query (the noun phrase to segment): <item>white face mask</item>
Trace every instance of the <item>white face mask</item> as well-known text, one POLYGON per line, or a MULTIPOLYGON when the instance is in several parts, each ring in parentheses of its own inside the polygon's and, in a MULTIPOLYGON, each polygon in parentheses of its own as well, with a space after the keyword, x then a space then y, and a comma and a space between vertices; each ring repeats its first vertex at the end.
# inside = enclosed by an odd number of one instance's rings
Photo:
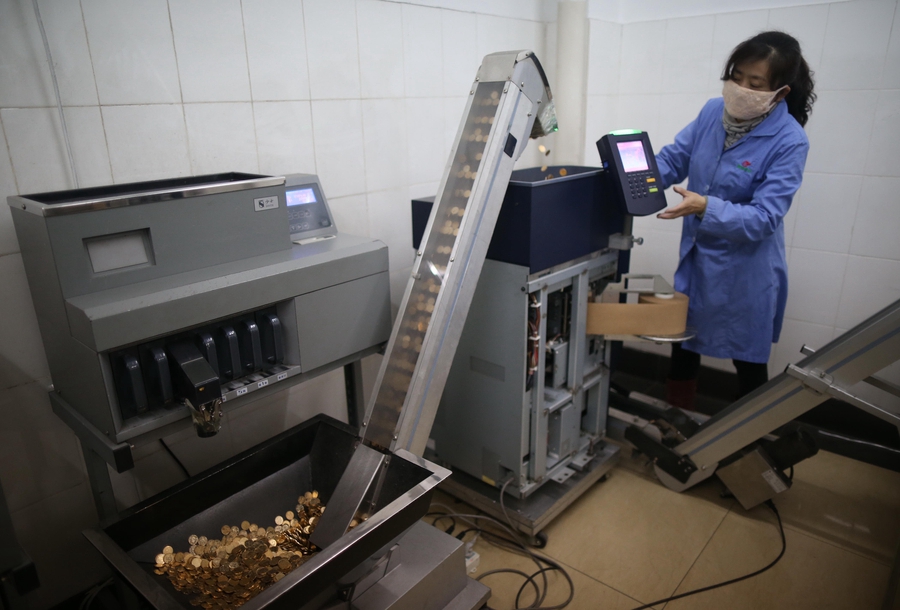
POLYGON ((726 111, 734 118, 740 120, 749 120, 767 113, 775 106, 775 98, 785 87, 772 92, 764 91, 757 91, 742 87, 731 80, 726 80, 723 87, 723 96, 726 111))

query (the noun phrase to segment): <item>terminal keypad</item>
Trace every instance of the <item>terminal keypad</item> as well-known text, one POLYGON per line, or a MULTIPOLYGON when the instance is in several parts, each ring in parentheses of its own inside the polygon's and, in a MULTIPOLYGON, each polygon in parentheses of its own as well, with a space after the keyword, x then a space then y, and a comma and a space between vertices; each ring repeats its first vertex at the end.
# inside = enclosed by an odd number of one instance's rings
POLYGON ((627 174, 631 197, 635 199, 647 197, 651 193, 655 193, 659 190, 657 181, 653 175, 653 171, 644 171, 634 172, 627 174))

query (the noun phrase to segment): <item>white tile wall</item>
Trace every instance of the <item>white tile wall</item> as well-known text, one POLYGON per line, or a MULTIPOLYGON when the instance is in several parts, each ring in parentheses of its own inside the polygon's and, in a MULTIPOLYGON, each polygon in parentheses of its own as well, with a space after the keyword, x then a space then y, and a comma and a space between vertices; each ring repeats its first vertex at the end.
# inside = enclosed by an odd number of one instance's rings
POLYGON ((260 171, 267 174, 304 173, 316 173, 316 164, 311 111, 311 104, 307 101, 295 101, 291 102, 273 102, 253 103, 253 109, 260 171))
POLYGON ((866 177, 864 179, 850 247, 850 254, 888 259, 900 262, 900 240, 897 233, 900 228, 900 205, 898 205, 898 193, 900 193, 900 178, 866 177))
POLYGON ((199 104, 185 104, 184 108, 192 174, 203 174, 233 171, 255 173, 259 171, 256 136, 254 125, 253 106, 249 103, 197 103, 199 104))
POLYGON ((20 0, 14 1, 6 1, 0 3, 0 71, 0 107, 21 106, 40 106, 49 105, 53 100, 52 84, 39 30, 31 3, 20 0))
POLYGON ((88 106, 84 107, 70 107, 64 108, 64 113, 77 175, 79 187, 84 187, 110 184, 112 180, 111 167, 103 123, 99 106, 88 106))
POLYGON ((309 66, 310 92, 313 99, 335 99, 358 98, 360 94, 360 81, 356 16, 356 8, 354 0, 304 0, 303 5, 306 29, 307 54, 309 66))
POLYGON ((589 51, 587 96, 609 95, 618 93, 623 26, 619 24, 596 20, 591 20, 589 26, 589 51))
POLYGON ((866 175, 889 176, 900 176, 900 118, 900 90, 895 89, 879 91, 871 141, 870 141, 865 169, 866 175))
POLYGON ((42 19, 53 59, 61 99, 64 105, 97 105, 98 100, 91 59, 87 41, 80 3, 63 0, 40 0, 39 5, 42 19))
POLYGON ((671 20, 667 23, 664 50, 660 58, 662 77, 657 90, 661 92, 682 93, 703 92, 706 88, 711 64, 714 33, 717 18, 713 16, 698 16, 671 20))
POLYGON ((361 193, 366 190, 363 134, 361 104, 359 100, 335 101, 313 101, 312 106, 313 123, 316 145, 316 165, 318 174, 326 193, 334 197, 361 193))
POLYGON ((362 0, 356 5, 361 85, 361 94, 363 98, 404 97, 404 44, 402 10, 399 4, 362 0))
POLYGON ((250 85, 240 0, 168 0, 182 92, 184 102, 250 101, 250 85))
POLYGON ((834 327, 839 306, 841 292, 847 260, 847 255, 820 251, 792 248, 789 267, 789 296, 785 316, 797 320, 834 327))
POLYGON ((821 66, 818 72, 818 86, 824 89, 839 89, 846 90, 879 88, 881 84, 882 70, 885 63, 896 2, 880 0, 856 0, 851 2, 834 3, 830 6, 821 66))
POLYGON ((615 113, 616 121, 615 129, 625 129, 630 128, 641 129, 651 134, 659 133, 660 104, 661 94, 654 94, 622 94, 616 97, 616 109, 615 113))
POLYGON ((442 10, 441 15, 442 32, 441 37, 443 52, 442 57, 443 95, 457 97, 466 95, 470 89, 473 82, 482 57, 478 55, 477 18, 475 14, 446 10, 442 10))
POLYGON ((900 88, 900 21, 898 21, 898 14, 900 14, 900 4, 897 5, 894 16, 888 51, 882 75, 882 87, 889 88, 900 88))
POLYGON ((19 252, 0 257, 0 276, 4 281, 4 288, 0 293, 0 319, 4 320, 3 330, 4 334, 3 339, 0 343, 0 393, 6 389, 36 380, 49 381, 49 372, 23 264, 19 252))
POLYGON ((652 21, 638 24, 623 25, 619 87, 619 93, 626 95, 656 93, 660 91, 663 78, 663 60, 665 48, 667 21, 652 21))
POLYGON ((190 175, 190 165, 183 109, 181 105, 168 105, 126 106, 103 106, 102 111, 112 168, 113 180, 119 183, 190 175))
POLYGON ((836 322, 836 328, 849 329, 900 298, 900 261, 856 256, 851 255, 848 259, 840 301, 840 305, 836 322))
POLYGON ((445 127, 443 106, 430 99, 417 99, 407 98, 406 103, 406 112, 409 164, 409 184, 415 184, 436 181, 440 179, 449 154, 444 142, 445 127))
POLYGON ((378 239, 385 243, 389 249, 389 265, 391 271, 396 271, 411 267, 413 260, 411 208, 409 193, 407 187, 368 193, 367 198, 367 206, 369 215, 370 237, 378 239))
POLYGON ((366 188, 370 191, 401 187, 407 185, 408 173, 407 144, 407 124, 404 119, 406 106, 403 99, 362 100, 363 133, 364 139, 366 188))
POLYGON ((442 17, 439 9, 404 4, 402 8, 405 92, 407 97, 435 97, 443 95, 443 66, 442 17))
POLYGON ((3 481, 3 489, 10 511, 14 512, 39 502, 43 499, 84 483, 86 477, 80 445, 69 429, 51 410, 45 385, 36 381, 11 388, 0 395, 0 411, 4 424, 0 432, 0 475, 3 481))
POLYGON ((1 108, 0 114, 7 140, 10 157, 20 193, 29 193, 68 188, 72 186, 68 161, 64 146, 57 108, 1 108))
POLYGON ((337 229, 342 232, 360 236, 369 236, 369 218, 366 195, 361 194, 328 199, 337 229))
POLYGON ((840 253, 848 253, 862 186, 863 178, 859 176, 842 174, 821 174, 806 172, 798 203, 795 198, 796 220, 791 245, 800 248, 840 253))
POLYGON ((820 90, 807 127, 807 133, 811 143, 805 171, 814 172, 862 174, 865 170, 866 158, 870 145, 878 92, 873 90, 820 90))
POLYGON ((166 0, 85 0, 81 3, 99 96, 101 104, 140 104, 181 102, 181 93, 169 14, 166 0))
MULTIPOLYGON (((14 175, 7 148, 5 144, 5 137, 0 137, 0 256, 17 252, 19 248, 13 225, 9 206, 6 203, 6 197, 17 194, 14 175)), ((2 136, 2 130, 0 130, 0 136, 2 136)))
POLYGON ((802 52, 813 71, 817 71, 821 63, 829 11, 829 4, 790 7, 769 10, 767 28, 788 32, 800 42, 802 52))
POLYGON ((304 16, 302 3, 291 0, 241 0, 252 96, 255 101, 309 100, 309 83, 304 16))

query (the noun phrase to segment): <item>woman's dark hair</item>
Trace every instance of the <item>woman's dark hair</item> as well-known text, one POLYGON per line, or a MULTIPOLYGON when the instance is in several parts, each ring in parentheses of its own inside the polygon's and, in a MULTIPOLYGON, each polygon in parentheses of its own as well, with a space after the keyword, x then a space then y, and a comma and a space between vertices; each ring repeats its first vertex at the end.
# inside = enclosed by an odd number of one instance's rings
POLYGON ((815 99, 813 73, 802 55, 798 41, 787 33, 776 31, 769 31, 760 33, 738 45, 733 51, 726 64, 722 77, 723 81, 731 80, 735 65, 767 59, 769 66, 769 83, 774 91, 789 84, 790 90, 785 100, 790 114, 803 126, 807 123, 815 99))

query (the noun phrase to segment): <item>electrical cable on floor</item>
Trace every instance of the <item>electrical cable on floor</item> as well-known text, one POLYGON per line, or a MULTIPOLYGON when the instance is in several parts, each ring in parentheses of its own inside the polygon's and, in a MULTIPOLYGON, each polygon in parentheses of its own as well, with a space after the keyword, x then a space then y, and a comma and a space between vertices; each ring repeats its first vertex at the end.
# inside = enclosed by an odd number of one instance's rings
POLYGON ((658 604, 662 604, 679 599, 726 586, 748 579, 763 573, 771 568, 779 562, 785 553, 786 549, 786 541, 783 524, 779 513, 773 501, 769 500, 764 503, 774 512, 777 519, 782 545, 781 553, 770 563, 764 567, 754 572, 716 584, 704 587, 662 599, 638 607, 633 610, 644 610, 652 607, 658 604))
POLYGON ((498 573, 513 573, 526 578, 523 588, 538 576, 542 577, 543 589, 531 604, 523 607, 519 606, 518 600, 521 596, 521 589, 517 598, 516 607, 532 610, 558 610, 567 606, 574 597, 574 584, 569 574, 560 564, 549 558, 534 552, 522 541, 516 531, 500 521, 491 517, 484 515, 456 513, 453 508, 441 503, 433 503, 431 508, 439 508, 447 511, 446 515, 469 525, 470 529, 463 532, 456 537, 460 538, 470 531, 475 531, 485 536, 485 540, 504 549, 523 555, 533 560, 539 569, 530 576, 519 570, 509 569, 492 570, 479 576, 477 580, 498 573), (567 581, 569 586, 569 594, 566 600, 559 604, 551 606, 541 606, 547 594, 547 584, 546 575, 548 571, 559 571, 567 581), (498 528, 509 536, 504 536, 492 531, 479 527, 474 521, 484 521, 498 528))
POLYGON ((172 458, 177 464, 185 476, 188 480, 191 476, 185 466, 174 453, 162 437, 159 440, 162 446, 165 450, 172 458))
POLYGON ((113 582, 113 577, 111 577, 101 583, 100 583, 87 592, 82 600, 79 604, 79 610, 89 610, 94 601, 101 591, 113 582))

